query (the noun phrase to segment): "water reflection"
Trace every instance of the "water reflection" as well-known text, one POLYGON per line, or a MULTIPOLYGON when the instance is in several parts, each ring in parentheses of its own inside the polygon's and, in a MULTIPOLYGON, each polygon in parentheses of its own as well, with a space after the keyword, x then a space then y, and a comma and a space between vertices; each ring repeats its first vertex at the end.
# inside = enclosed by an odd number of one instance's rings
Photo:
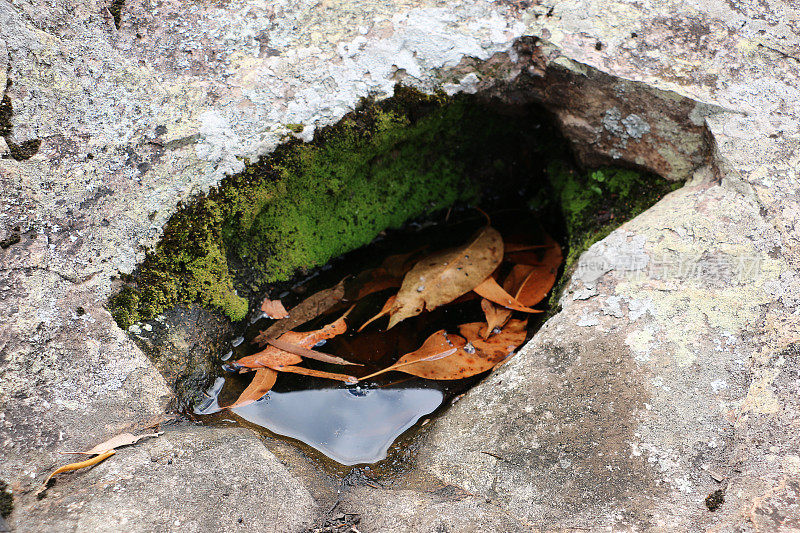
POLYGON ((394 440, 414 424, 423 416, 434 411, 443 402, 443 394, 440 390, 428 388, 378 388, 374 389, 354 388, 331 388, 281 392, 272 391, 259 401, 233 410, 238 415, 252 423, 262 426, 275 433, 297 439, 313 447, 343 465, 377 462, 385 458, 388 450, 394 440))

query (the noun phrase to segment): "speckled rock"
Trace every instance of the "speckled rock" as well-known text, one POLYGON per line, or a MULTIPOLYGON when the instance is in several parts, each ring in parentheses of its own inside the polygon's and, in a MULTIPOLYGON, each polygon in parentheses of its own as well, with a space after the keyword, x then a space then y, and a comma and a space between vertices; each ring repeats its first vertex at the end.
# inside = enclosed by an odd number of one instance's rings
POLYGON ((66 475, 52 487, 27 516, 17 522, 17 532, 41 532, 84 531, 101 532, 204 531, 225 531, 243 528, 253 531, 277 532, 300 531, 310 524, 317 511, 314 499, 274 456, 265 449, 251 431, 243 429, 171 428, 157 438, 153 438, 134 447, 120 449, 116 454, 91 470, 66 475), (70 477, 81 477, 78 491, 70 477))
MULTIPOLYGON (((76 503, 120 463, 108 463, 64 483, 62 496, 76 505, 65 515, 32 498, 32 492, 63 451, 84 448, 130 424, 162 412, 170 391, 150 361, 114 324, 103 306, 119 272, 130 272, 178 203, 274 148, 294 124, 302 124, 301 139, 339 118, 366 94, 388 95, 398 80, 429 90, 484 92, 513 101, 542 101, 552 109, 585 161, 632 161, 679 180, 694 175, 692 183, 609 237, 584 257, 555 316, 525 350, 441 418, 421 448, 418 474, 469 496, 463 501, 413 488, 359 489, 347 503, 367 527, 468 529, 466 512, 488 528, 585 528, 766 530, 798 528, 797 356, 800 241, 798 191, 800 41, 797 8, 778 0, 632 3, 620 0, 517 1, 257 2, 126 1, 116 21, 106 2, 0 0, 0 92, 0 213, 0 478, 12 483, 18 502, 10 525, 31 530, 94 530, 102 506, 139 520, 142 501, 122 495, 93 494, 95 506, 76 503), (713 513, 703 503, 710 491, 723 490, 725 502, 713 513), (375 510, 366 502, 390 502, 400 502, 375 510)), ((173 504, 166 496, 189 477, 197 487, 218 487, 225 475, 244 476, 235 464, 219 463, 226 445, 210 431, 185 432, 178 448, 201 450, 174 471, 133 462, 130 471, 154 476, 151 516, 167 516, 173 504)), ((199 531, 233 530, 241 526, 216 519, 230 507, 210 497, 185 500, 180 512, 199 531)), ((254 495, 266 489, 301 495, 314 476, 248 479, 254 495)), ((276 465, 254 434, 236 433, 238 460, 276 465)), ((301 529, 317 508, 303 495, 287 528, 301 529)), ((154 441, 126 451, 134 457, 163 444, 154 441)), ((325 490, 311 491, 316 499, 336 498, 325 490)), ((289 469, 305 459, 290 453, 289 469)), ((139 480, 112 481, 136 488, 139 480)), ((157 522, 164 531, 182 526, 157 522)))

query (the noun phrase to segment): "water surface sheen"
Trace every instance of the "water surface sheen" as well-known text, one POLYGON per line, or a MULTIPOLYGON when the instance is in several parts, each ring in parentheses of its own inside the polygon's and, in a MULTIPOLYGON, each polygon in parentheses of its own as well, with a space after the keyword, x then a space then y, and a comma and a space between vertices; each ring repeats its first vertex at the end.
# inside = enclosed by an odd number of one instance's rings
POLYGON ((232 410, 238 415, 250 422, 266 428, 274 433, 300 440, 343 465, 353 465, 361 463, 373 463, 386 458, 387 451, 395 439, 417 422, 421 417, 434 411, 441 405, 445 394, 436 388, 364 388, 352 387, 302 390, 286 392, 271 391, 259 401, 232 410))

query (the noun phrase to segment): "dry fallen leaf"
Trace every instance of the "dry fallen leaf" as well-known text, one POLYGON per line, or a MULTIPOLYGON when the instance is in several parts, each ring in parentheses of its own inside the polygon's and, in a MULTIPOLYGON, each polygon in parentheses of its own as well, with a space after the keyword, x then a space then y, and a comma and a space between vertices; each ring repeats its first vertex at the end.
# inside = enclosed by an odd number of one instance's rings
POLYGON ((390 313, 389 329, 404 319, 418 315, 425 310, 432 310, 439 306, 450 302, 473 289, 495 270, 503 259, 503 241, 499 233, 489 225, 481 229, 466 245, 437 253, 419 260, 405 276, 390 313))
MULTIPOLYGON (((282 350, 299 356, 333 364, 346 365, 358 365, 360 364, 350 362, 338 357, 304 347, 287 341, 282 338, 280 339, 270 339, 267 341, 270 345, 282 350)), ((285 333, 283 337, 287 336, 285 333)))
POLYGON ((394 365, 361 379, 362 380, 390 371, 399 371, 427 379, 450 380, 466 378, 489 370, 509 357, 526 339, 526 320, 511 320, 499 333, 495 333, 485 340, 481 338, 481 333, 487 326, 481 322, 465 324, 458 327, 461 335, 447 334, 442 330, 435 333, 427 339, 421 348, 402 357, 394 365))
POLYGON ((492 277, 489 277, 473 289, 479 296, 510 309, 530 313, 539 313, 544 311, 532 309, 523 305, 513 297, 506 292, 492 277))
POLYGON ((261 311, 273 319, 284 319, 290 316, 280 300, 270 300, 269 298, 265 298, 260 307, 261 311))
POLYGON ((509 309, 498 306, 486 299, 482 299, 481 303, 481 307, 487 319, 487 327, 485 332, 482 336, 483 338, 487 338, 495 328, 501 328, 510 318, 513 312, 509 309))
POLYGON ((264 350, 237 360, 232 364, 253 369, 267 367, 279 370, 284 366, 297 364, 302 361, 301 355, 291 351, 298 352, 293 347, 305 348, 304 356, 311 358, 339 364, 352 364, 339 358, 311 350, 320 341, 330 339, 347 331, 346 318, 353 308, 351 308, 335 321, 317 330, 306 332, 287 331, 277 339, 263 339, 268 345, 264 350), (280 345, 275 347, 276 342, 280 345), (291 350, 286 350, 287 346, 291 350))
POLYGON ((344 286, 345 280, 341 280, 336 286, 318 292, 310 296, 289 311, 289 318, 278 321, 255 337, 253 342, 264 345, 267 338, 276 338, 289 331, 327 312, 343 300, 345 292, 344 286))
POLYGON ((96 456, 84 461, 71 463, 58 468, 48 476, 40 490, 40 494, 45 490, 49 482, 55 475, 84 468, 98 464, 115 453, 116 448, 133 444, 146 437, 158 437, 162 432, 157 433, 136 435, 129 433, 124 433, 111 438, 103 442, 84 452, 67 452, 86 454, 96 456))
POLYGON ((339 374, 322 371, 300 367, 294 366, 286 366, 281 369, 281 371, 305 375, 330 379, 353 383, 359 381, 356 377, 349 375, 339 374))
POLYGON ((44 483, 45 488, 47 486, 52 477, 58 474, 66 472, 80 469, 95 465, 101 462, 117 452, 113 449, 112 449, 87 460, 68 464, 61 467, 52 472, 47 478, 44 483))
POLYGON ((129 433, 122 433, 102 443, 95 446, 89 450, 81 452, 63 452, 61 453, 75 454, 98 455, 117 448, 134 444, 143 438, 150 437, 157 437, 162 433, 155 433, 136 435, 129 433))
POLYGON ((386 302, 382 308, 378 313, 363 324, 356 332, 360 332, 371 323, 380 318, 388 314, 394 304, 396 299, 396 295, 392 295, 386 302))
POLYGON ((258 400, 266 394, 275 384, 277 377, 277 372, 269 368, 260 368, 256 370, 254 378, 246 389, 241 393, 239 397, 234 403, 222 408, 225 409, 231 409, 247 405, 258 400))
MULTIPOLYGON (((548 237, 549 243, 541 260, 541 264, 533 266, 531 270, 522 282, 515 294, 515 298, 522 304, 527 306, 536 305, 544 299, 550 291, 555 283, 557 276, 558 270, 563 259, 561 248, 555 241, 548 237)), ((527 265, 515 265, 514 268, 526 266, 527 265)))

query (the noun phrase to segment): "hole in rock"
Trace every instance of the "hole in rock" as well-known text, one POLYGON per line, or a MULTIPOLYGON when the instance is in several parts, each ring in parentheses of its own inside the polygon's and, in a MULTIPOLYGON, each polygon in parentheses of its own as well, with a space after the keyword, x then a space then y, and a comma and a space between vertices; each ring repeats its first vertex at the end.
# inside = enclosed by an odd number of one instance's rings
MULTIPOLYGON (((241 424, 296 443, 308 454, 321 454, 344 466, 402 457, 420 428, 521 347, 557 305, 562 278, 572 270, 580 253, 626 220, 647 209, 703 161, 702 128, 692 123, 693 103, 601 75, 547 69, 541 74, 522 77, 513 85, 468 96, 425 95, 399 85, 392 99, 365 102, 335 125, 319 130, 310 144, 292 139, 238 175, 226 177, 219 187, 181 206, 165 227, 163 237, 110 301, 111 312, 175 387, 186 415, 210 424, 241 424), (553 278, 540 284, 538 297, 522 303, 522 286, 551 269, 553 278), (408 363, 358 383, 296 373, 333 373, 361 378, 399 363, 408 363), (305 339, 345 316, 346 329, 304 346, 305 339), (447 249, 455 249, 476 278, 468 284, 450 262, 447 249), (265 299, 282 302, 290 318, 274 319, 261 310, 265 299), (497 231, 501 249, 490 262, 486 234, 488 224, 497 231), (443 290, 459 282, 464 286, 431 304, 413 299, 443 290), (384 316, 357 331, 396 295, 391 317, 384 316), (317 361, 311 354, 334 356, 359 366, 317 361), (413 291, 402 288, 409 275, 430 263, 413 281, 413 291), (547 253, 557 248, 564 260, 548 265, 547 253), (514 305, 528 308, 496 316, 514 305), (497 300, 496 288, 514 300, 497 300), (653 112, 666 118, 656 124, 653 112)), ((304 127, 287 124, 287 135, 304 127)))

